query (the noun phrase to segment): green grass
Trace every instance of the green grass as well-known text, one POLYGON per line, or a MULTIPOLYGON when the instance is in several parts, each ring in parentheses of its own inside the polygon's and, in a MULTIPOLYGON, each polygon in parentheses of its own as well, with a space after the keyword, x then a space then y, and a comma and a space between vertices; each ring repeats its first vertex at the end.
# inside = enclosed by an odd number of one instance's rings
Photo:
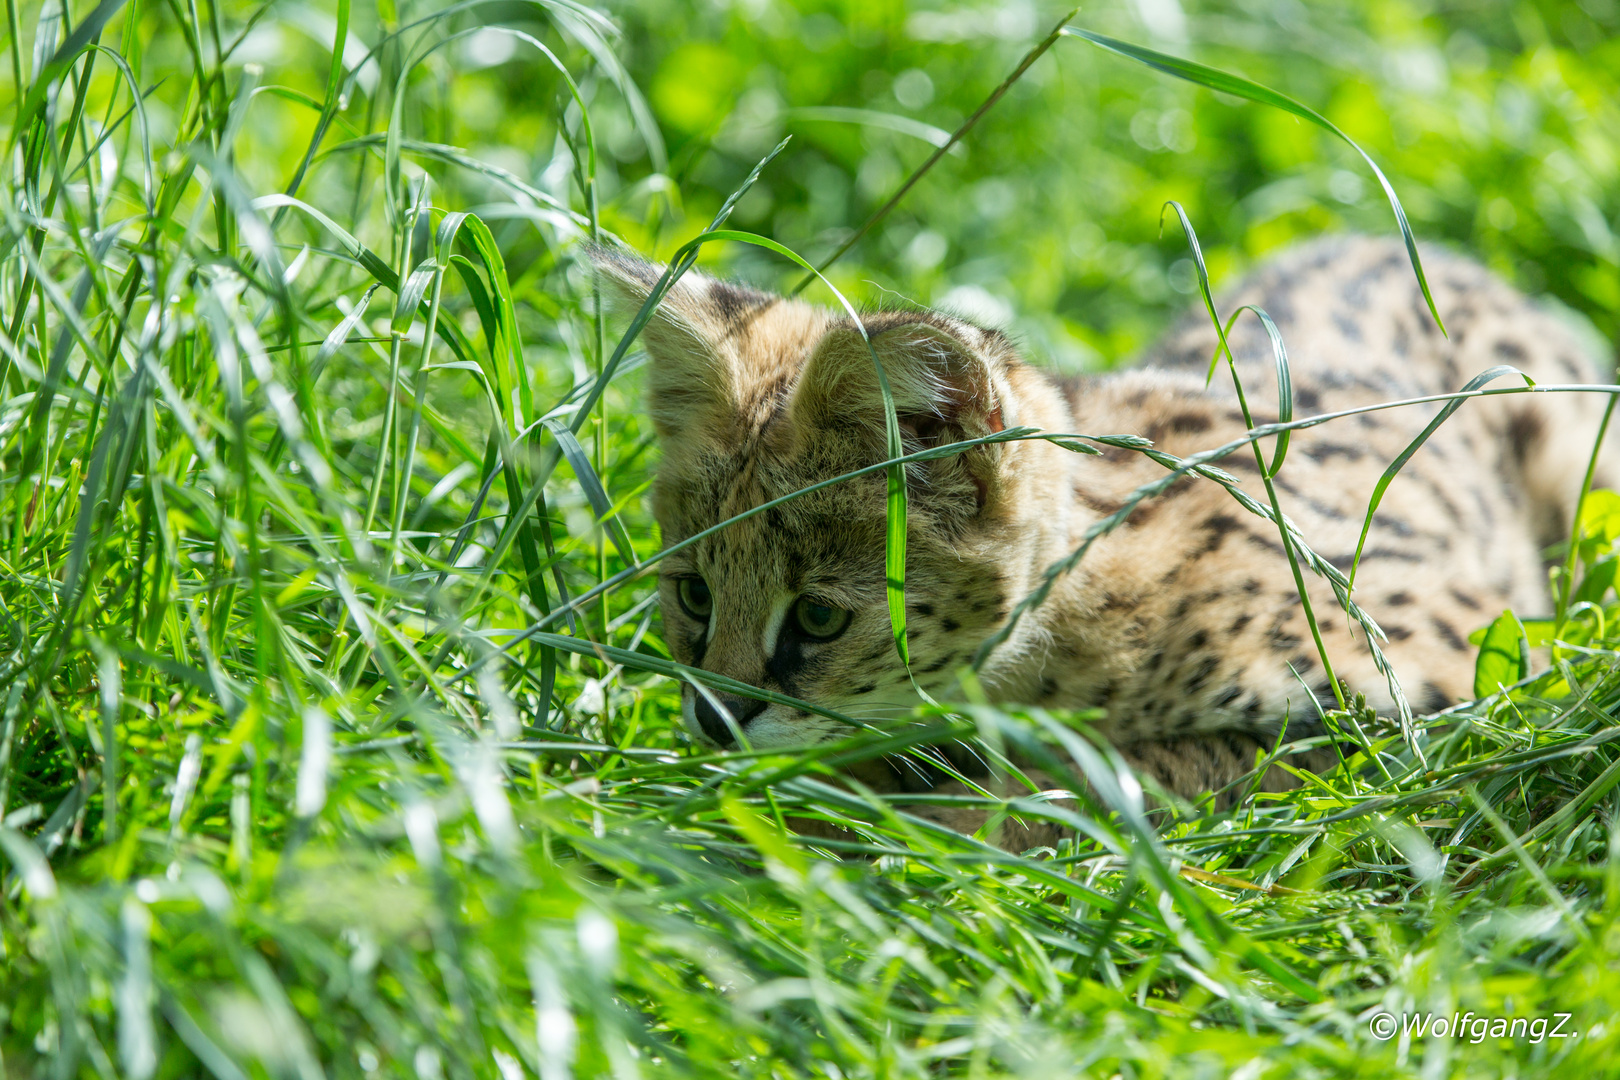
MULTIPOLYGON (((1062 12, 992 16, 870 3, 842 9, 626 3, 607 18, 559 0, 464 9, 151 4, 7 8, 0 305, 0 1077, 632 1076, 1602 1076, 1620 1053, 1620 843, 1611 838, 1620 776, 1613 497, 1593 496, 1555 625, 1525 623, 1524 645, 1560 636, 1553 671, 1527 680, 1512 619, 1488 631, 1481 687, 1519 686, 1410 728, 1351 706, 1336 718, 1360 757, 1290 795, 1147 815, 1077 718, 969 707, 803 754, 696 755, 678 733, 678 689, 644 568, 659 545, 641 498, 656 451, 637 410, 637 352, 601 323, 583 247, 604 234, 668 256, 706 229, 748 230, 819 266, 986 97, 1062 12), (829 783, 840 763, 974 733, 1099 793, 1061 850, 1011 856, 829 783), (1368 1024, 1378 1011, 1567 1019, 1580 1038, 1374 1038, 1368 1024), (792 815, 845 823, 849 839, 813 845, 780 827, 792 815), (796 138, 732 207, 724 205, 784 133, 796 138)), ((1391 231, 1389 208, 1336 137, 1064 39, 827 274, 843 295, 1001 303, 1035 354, 1067 367, 1120 360, 1198 288, 1185 240, 1154 233, 1164 200, 1184 203, 1217 279, 1291 238, 1344 225, 1391 231)), ((1247 75, 1317 110, 1386 168, 1419 234, 1461 241, 1528 288, 1550 291, 1612 336, 1620 325, 1620 62, 1613 5, 1545 3, 1422 12, 1369 1, 1311 9, 1190 7, 1189 45, 1117 11, 1084 15, 1086 27, 1247 75)), ((763 247, 714 241, 700 258, 789 288, 803 267, 763 247)), ((1007 808, 1031 816, 1070 813, 1032 796, 1007 808)))

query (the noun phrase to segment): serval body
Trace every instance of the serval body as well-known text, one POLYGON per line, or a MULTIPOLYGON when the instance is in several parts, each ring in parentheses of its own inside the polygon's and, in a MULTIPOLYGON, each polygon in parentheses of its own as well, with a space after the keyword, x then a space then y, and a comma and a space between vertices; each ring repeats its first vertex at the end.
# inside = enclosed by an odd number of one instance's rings
MULTIPOLYGON (((1286 721, 1288 739, 1322 733, 1319 708, 1333 703, 1277 529, 1206 478, 1183 478, 1106 534, 989 656, 978 677, 993 701, 1106 712, 1103 730, 1139 771, 1183 797, 1222 787, 1249 771, 1286 721)), ((1550 611, 1542 551, 1566 530, 1605 402, 1599 394, 1519 394, 1469 401, 1438 430, 1387 491, 1367 542, 1353 595, 1388 634, 1383 646, 1417 712, 1435 711, 1471 695, 1474 654, 1466 635, 1508 607, 1527 615, 1550 611)), ((885 458, 882 403, 868 347, 844 314, 687 273, 646 328, 650 409, 664 452, 653 495, 665 544, 672 544, 763 502, 885 458)), ((677 661, 871 721, 902 716, 917 700, 892 643, 884 576, 885 478, 880 472, 820 490, 729 527, 663 561, 661 593, 667 640, 677 661)), ((1291 362, 1296 418, 1454 391, 1479 371, 1507 363, 1542 384, 1597 382, 1600 359, 1563 321, 1470 262, 1432 250, 1424 263, 1449 340, 1431 317, 1399 243, 1342 237, 1310 244, 1266 265, 1222 300, 1222 312, 1255 303, 1276 320, 1291 362)), ((911 466, 906 589, 913 677, 931 696, 953 698, 960 671, 1054 562, 1074 551, 1088 528, 1166 468, 1128 448, 1088 457, 1045 441, 1010 441, 911 466)), ((1179 457, 1216 447, 1247 432, 1226 367, 1204 385, 1217 337, 1205 317, 1191 317, 1133 369, 1061 384, 1023 361, 1005 335, 934 311, 890 311, 862 317, 892 387, 908 451, 1024 426, 1096 435, 1137 434, 1179 457)), ((1361 413, 1297 431, 1276 483, 1282 507, 1315 551, 1347 570, 1376 479, 1441 407, 1435 403, 1361 413)), ((683 718, 696 739, 725 747, 739 729, 753 747, 815 743, 842 735, 844 726, 812 712, 684 687, 683 718)), ((1382 711, 1394 708, 1389 685, 1324 579, 1305 575, 1336 676, 1382 711)), ((1245 316, 1231 341, 1257 424, 1277 419, 1273 347, 1256 319, 1245 316)), ((638 307, 662 269, 618 254, 598 254, 605 281, 623 306, 638 307)), ((1246 448, 1218 462, 1264 502, 1252 452, 1246 448)), ((913 788, 917 774, 902 767, 889 780, 913 788)), ((1032 833, 1002 839, 1016 848, 1039 837, 1032 833)))

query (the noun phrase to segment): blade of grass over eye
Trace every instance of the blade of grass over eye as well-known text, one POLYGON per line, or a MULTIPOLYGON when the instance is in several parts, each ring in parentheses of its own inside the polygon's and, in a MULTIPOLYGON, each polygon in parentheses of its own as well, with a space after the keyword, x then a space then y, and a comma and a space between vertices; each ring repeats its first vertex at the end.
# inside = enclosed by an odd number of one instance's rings
MULTIPOLYGON (((864 476, 887 471, 894 466, 936 460, 960 454, 979 446, 1025 439, 1048 439, 1049 435, 1037 429, 1022 427, 1007 429, 992 435, 917 451, 900 458, 880 462, 812 484, 755 506, 651 554, 634 567, 629 567, 576 597, 572 601, 533 624, 513 639, 515 644, 561 620, 579 607, 591 602, 604 593, 643 573, 662 560, 689 548, 739 522, 763 514, 820 490, 864 476)), ((448 679, 454 682, 474 672, 478 664, 483 662, 480 658, 448 679)), ((1062 441, 1065 436, 1051 436, 1052 441, 1062 441)))
MULTIPOLYGON (((1370 500, 1353 559, 1349 579, 1352 589, 1361 556, 1375 513, 1388 487, 1405 465, 1433 434, 1462 404, 1466 398, 1458 397, 1448 401, 1416 438, 1412 440, 1386 469, 1375 486, 1370 500)), ((1537 386, 1528 375, 1509 365, 1499 365, 1492 367, 1470 379, 1461 390, 1463 394, 1480 389, 1490 382, 1507 375, 1517 375, 1524 379, 1526 390, 1537 386)))
POLYGON ((1391 183, 1372 157, 1342 130, 1318 112, 1287 96, 1246 78, 1077 27, 1063 26, 1055 33, 1078 38, 1172 76, 1219 92, 1276 108, 1309 122, 1336 136, 1357 153, 1375 175, 1395 215, 1412 266, 1431 315, 1444 335, 1446 331, 1431 293, 1406 213, 1391 183))
MULTIPOLYGON (((896 464, 887 468, 885 563, 886 587, 893 639, 897 654, 909 670, 910 660, 906 637, 905 584, 907 509, 906 479, 903 466, 896 464)), ((788 258, 807 270, 830 290, 865 343, 878 383, 884 414, 887 458, 898 459, 904 454, 892 390, 882 363, 861 319, 849 301, 819 271, 796 253, 775 241, 755 234, 731 230, 710 230, 691 241, 680 250, 695 252, 700 244, 714 240, 730 240, 759 246, 788 258)))
POLYGON ((1080 11, 1076 7, 1063 17, 1049 34, 1026 53, 1017 66, 942 144, 937 144, 934 152, 906 178, 895 192, 835 250, 794 286, 788 295, 796 296, 839 260, 891 212, 946 153, 950 152, 972 129, 987 112, 996 105, 1012 86, 1020 80, 1034 62, 1054 45, 1068 24, 1080 11))

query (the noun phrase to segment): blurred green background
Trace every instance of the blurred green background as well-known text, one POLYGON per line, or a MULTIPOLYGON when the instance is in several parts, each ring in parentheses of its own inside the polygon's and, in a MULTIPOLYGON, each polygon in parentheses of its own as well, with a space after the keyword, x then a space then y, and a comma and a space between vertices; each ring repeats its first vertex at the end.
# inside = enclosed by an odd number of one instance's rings
MULTIPOLYGON (((1165 78, 1072 38, 1059 42, 832 277, 853 296, 876 302, 888 291, 1013 327, 1037 355, 1064 369, 1107 367, 1141 348, 1190 297, 1194 279, 1178 229, 1159 237, 1160 205, 1173 198, 1188 207, 1218 281, 1295 239, 1341 228, 1391 233, 1395 223, 1371 175, 1346 145, 1290 116, 1165 78)), ((1222 3, 1140 0, 1082 9, 1079 25, 1243 73, 1319 109, 1368 150, 1391 176, 1421 238, 1463 246, 1529 291, 1551 293, 1615 338, 1620 293, 1620 4, 1613 0, 1411 2, 1256 0, 1222 3)), ((645 93, 666 144, 641 136, 623 96, 598 72, 582 85, 598 131, 604 222, 631 242, 665 256, 698 230, 759 157, 785 134, 794 141, 737 210, 733 225, 766 234, 817 262, 874 209, 993 88, 1068 8, 1025 0, 978 4, 651 0, 610 5, 625 31, 615 50, 645 93), (678 196, 659 178, 665 159, 678 196)), ((447 105, 417 137, 456 145, 566 198, 571 178, 552 164, 565 101, 560 81, 530 46, 494 32, 462 39, 411 76, 437 82, 447 105)), ((307 91, 318 96, 328 63, 316 13, 291 5, 282 18, 312 27, 311 41, 272 23, 249 46, 284 64, 289 50, 306 52, 307 91)), ((797 279, 775 255, 714 246, 704 260, 757 283, 782 286, 797 279)), ((485 3, 463 17, 529 29, 568 57, 568 43, 529 5, 485 3)), ((257 136, 280 146, 301 144, 309 116, 292 105, 257 136)), ((451 172, 452 200, 479 200, 478 182, 451 172)))

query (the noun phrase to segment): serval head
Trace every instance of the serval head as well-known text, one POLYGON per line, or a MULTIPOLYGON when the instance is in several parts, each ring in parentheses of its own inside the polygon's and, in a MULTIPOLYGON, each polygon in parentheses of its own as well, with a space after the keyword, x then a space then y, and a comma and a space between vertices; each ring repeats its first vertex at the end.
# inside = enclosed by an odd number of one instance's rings
MULTIPOLYGON (((691 270, 678 281, 644 329, 648 406, 663 452, 653 491, 654 512, 667 547, 787 494, 885 460, 885 420, 872 355, 853 321, 841 312, 711 279, 691 270)), ((816 490, 719 530, 662 561, 660 591, 666 639, 676 661, 865 721, 883 720, 907 713, 918 699, 893 642, 885 583, 886 478, 880 470, 816 490)), ((1064 538, 1066 453, 1044 442, 1010 441, 908 466, 908 548, 905 580, 912 676, 930 694, 947 693, 979 644, 998 628, 1064 538)), ((890 384, 907 452, 985 436, 1020 423, 1065 430, 1060 396, 1019 360, 1006 336, 930 310, 866 314, 861 318, 890 384)), ((682 717, 692 735, 708 745, 734 746, 738 730, 753 747, 818 743, 844 734, 847 725, 801 708, 684 686, 682 717)), ((602 287, 620 311, 635 313, 665 269, 616 251, 595 252, 602 287)), ((1030 647, 1014 638, 1002 651, 1030 647)))

